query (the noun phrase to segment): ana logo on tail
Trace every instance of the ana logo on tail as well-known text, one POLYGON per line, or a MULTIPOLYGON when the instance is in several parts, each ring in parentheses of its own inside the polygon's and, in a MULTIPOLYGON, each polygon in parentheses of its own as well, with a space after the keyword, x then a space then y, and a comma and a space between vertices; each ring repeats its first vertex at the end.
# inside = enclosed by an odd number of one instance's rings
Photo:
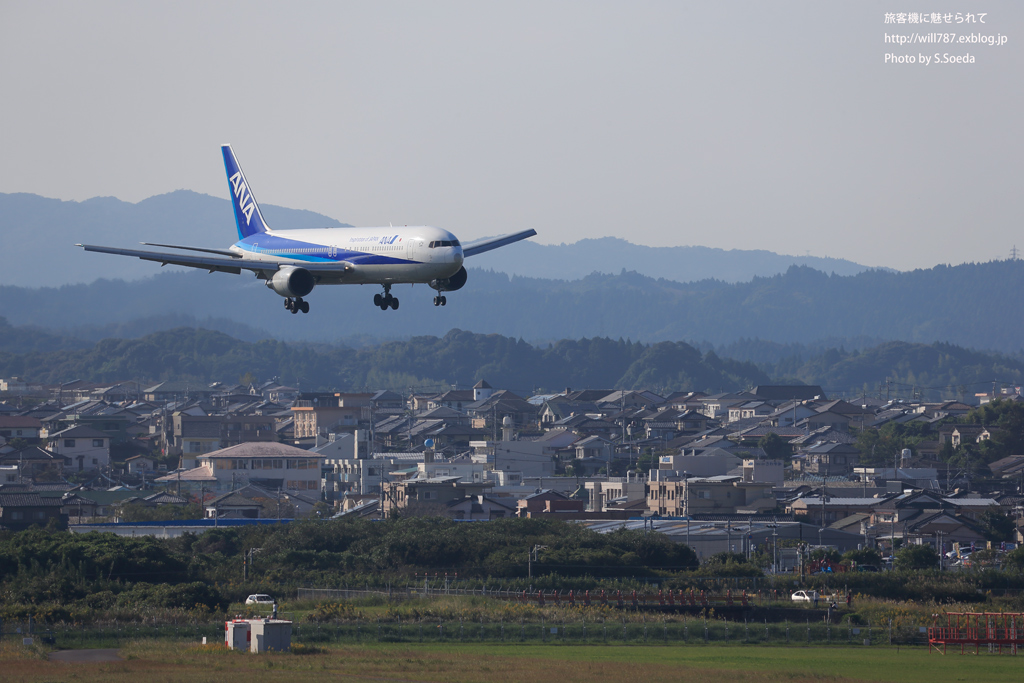
POLYGON ((241 170, 229 178, 229 182, 233 185, 234 195, 238 202, 239 209, 246 215, 246 225, 248 226, 251 220, 251 216, 255 208, 255 203, 245 181, 242 177, 241 170))

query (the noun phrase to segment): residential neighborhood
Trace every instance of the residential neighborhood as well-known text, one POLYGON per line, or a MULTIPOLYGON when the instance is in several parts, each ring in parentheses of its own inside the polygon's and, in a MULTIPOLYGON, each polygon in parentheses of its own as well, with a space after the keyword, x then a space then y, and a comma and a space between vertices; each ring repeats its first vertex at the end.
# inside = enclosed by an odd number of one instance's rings
MULTIPOLYGON (((766 529, 784 526, 812 545, 877 548, 887 554, 904 545, 930 545, 940 551, 986 543, 993 519, 1009 519, 1011 544, 1022 542, 1024 454, 1010 454, 986 466, 965 467, 948 457, 952 450, 993 439, 999 428, 962 421, 975 406, 960 401, 922 402, 830 399, 819 385, 759 386, 733 393, 677 392, 664 396, 648 390, 588 389, 521 395, 479 380, 474 387, 402 394, 391 390, 307 392, 272 381, 251 384, 166 382, 148 386, 129 380, 108 386, 75 381, 28 392, 14 377, 7 384, 23 388, 0 404, 0 483, 4 527, 15 529, 42 522, 85 529, 100 524, 128 524, 146 508, 149 519, 179 519, 184 513, 229 525, 232 519, 412 515, 437 515, 467 521, 546 515, 591 524, 614 520, 682 520, 703 525, 702 539, 722 538, 696 547, 698 553, 750 552, 766 541, 766 529), (885 464, 862 449, 890 425, 912 430, 917 438, 885 464)), ((977 404, 1015 405, 1023 400, 1016 392, 977 396, 977 404)))

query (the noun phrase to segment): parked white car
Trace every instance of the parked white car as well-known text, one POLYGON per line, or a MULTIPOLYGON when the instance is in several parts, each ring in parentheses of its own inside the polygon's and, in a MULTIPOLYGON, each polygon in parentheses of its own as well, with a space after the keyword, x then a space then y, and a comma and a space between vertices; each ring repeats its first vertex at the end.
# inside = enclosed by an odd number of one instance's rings
POLYGON ((273 605, 275 601, 271 596, 264 594, 255 594, 248 596, 245 602, 246 605, 261 605, 259 604, 273 605))
POLYGON ((821 599, 822 597, 815 591, 809 591, 801 590, 793 593, 791 597, 792 601, 797 602, 812 602, 816 599, 821 599))

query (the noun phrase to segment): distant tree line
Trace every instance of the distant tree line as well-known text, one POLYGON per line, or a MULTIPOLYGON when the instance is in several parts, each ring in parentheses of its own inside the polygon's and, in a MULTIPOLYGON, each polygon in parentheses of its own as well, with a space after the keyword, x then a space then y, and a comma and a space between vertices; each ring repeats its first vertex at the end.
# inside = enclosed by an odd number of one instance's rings
MULTIPOLYGON (((56 383, 76 378, 97 382, 136 379, 155 382, 160 380, 235 381, 244 376, 261 380, 272 378, 307 389, 405 389, 410 387, 471 385, 481 379, 524 395, 537 390, 557 391, 566 388, 644 388, 656 391, 736 391, 771 383, 819 384, 832 396, 886 395, 925 398, 966 398, 980 388, 989 388, 993 378, 1008 384, 1024 384, 1024 362, 1001 354, 974 351, 939 342, 931 345, 891 342, 852 351, 831 347, 806 357, 801 355, 754 361, 756 340, 742 344, 743 361, 722 356, 713 349, 703 351, 685 342, 640 343, 626 339, 597 338, 559 341, 543 347, 507 336, 452 330, 442 337, 427 336, 354 348, 273 341, 245 342, 216 331, 181 327, 135 339, 108 339, 87 346, 16 353, 0 350, 0 377, 19 376, 36 383, 56 383)), ((11 327, 0 319, 0 338, 25 334, 24 328, 11 327)), ((60 342, 43 334, 42 350, 60 342)), ((778 346, 764 341, 769 359, 778 346)))

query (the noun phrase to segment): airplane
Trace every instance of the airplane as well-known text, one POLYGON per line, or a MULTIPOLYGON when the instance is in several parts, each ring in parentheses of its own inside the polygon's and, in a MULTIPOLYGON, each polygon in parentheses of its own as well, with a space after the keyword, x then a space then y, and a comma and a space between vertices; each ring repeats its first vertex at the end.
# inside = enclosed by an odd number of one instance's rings
POLYGON ((309 304, 305 299, 317 285, 357 284, 376 284, 383 286, 383 293, 374 294, 373 303, 382 310, 399 309, 399 299, 390 293, 393 284, 422 283, 437 291, 433 301, 435 307, 447 305, 445 293, 461 289, 468 279, 463 259, 537 235, 533 229, 479 241, 463 246, 450 231, 428 226, 272 230, 266 222, 230 145, 221 145, 239 240, 226 250, 144 242, 145 246, 174 249, 197 254, 139 250, 79 244, 85 251, 128 256, 161 263, 238 274, 245 270, 266 281, 266 286, 284 298, 284 308, 292 313, 309 313, 309 304))

